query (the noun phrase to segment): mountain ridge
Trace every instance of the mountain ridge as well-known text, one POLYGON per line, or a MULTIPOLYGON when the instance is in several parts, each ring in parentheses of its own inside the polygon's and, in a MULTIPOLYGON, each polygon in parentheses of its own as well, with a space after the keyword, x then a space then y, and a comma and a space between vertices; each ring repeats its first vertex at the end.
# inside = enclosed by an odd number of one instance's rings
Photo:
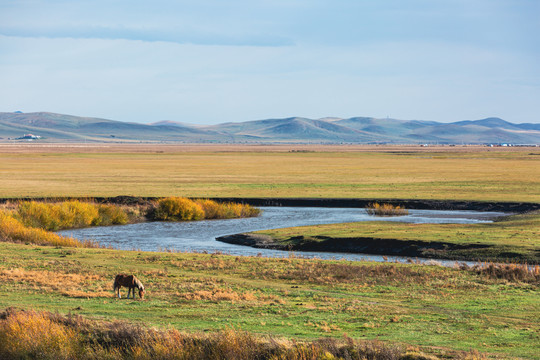
POLYGON ((316 119, 301 117, 274 118, 241 122, 229 122, 213 125, 197 125, 169 120, 157 121, 147 123, 125 122, 92 117, 84 117, 47 112, 22 113, 18 112, 0 112, 0 142, 11 141, 29 132, 42 137, 39 141, 48 142, 66 141, 71 142, 174 142, 197 143, 298 143, 413 144, 498 144, 502 143, 521 144, 540 144, 540 124, 529 123, 515 124, 496 117, 474 120, 465 120, 448 123, 424 120, 403 120, 387 118, 361 117, 342 118, 338 117, 328 117, 316 119))

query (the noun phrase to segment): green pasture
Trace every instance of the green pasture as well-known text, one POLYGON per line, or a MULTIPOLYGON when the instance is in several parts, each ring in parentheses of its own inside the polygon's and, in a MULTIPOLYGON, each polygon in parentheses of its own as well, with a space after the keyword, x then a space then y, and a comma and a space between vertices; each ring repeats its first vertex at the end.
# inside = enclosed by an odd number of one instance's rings
MULTIPOLYGON (((428 248, 430 244, 444 243, 461 245, 465 248, 433 251, 426 251, 422 257, 468 260, 540 263, 540 212, 536 212, 505 217, 491 223, 467 224, 411 224, 387 221, 378 221, 308 226, 260 231, 254 233, 270 237, 275 242, 282 245, 304 245, 315 242, 324 242, 330 244, 337 239, 344 239, 353 244, 358 238, 393 239, 404 241, 423 241, 428 248)), ((375 217, 373 219, 385 219, 375 217)))
POLYGON ((540 339, 540 306, 537 280, 523 281, 507 281, 461 269, 406 264, 306 260, 292 254, 284 259, 238 257, 216 254, 158 253, 97 249, 45 247, 1 242, 0 247, 0 308, 12 307, 77 314, 94 319, 127 320, 162 328, 172 327, 187 331, 211 331, 231 327, 259 334, 268 334, 299 339, 348 336, 356 338, 374 339, 419 346, 439 355, 448 350, 478 350, 502 358, 516 357, 534 359, 537 355, 537 345, 540 339), (147 293, 145 300, 115 299, 112 290, 112 281, 116 273, 134 273, 146 285, 147 293))

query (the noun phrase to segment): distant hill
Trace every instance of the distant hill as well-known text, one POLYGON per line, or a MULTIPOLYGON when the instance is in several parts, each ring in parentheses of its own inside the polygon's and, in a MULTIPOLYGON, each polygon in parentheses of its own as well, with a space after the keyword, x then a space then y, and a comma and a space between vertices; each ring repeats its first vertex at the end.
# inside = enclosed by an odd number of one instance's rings
POLYGON ((369 117, 355 117, 346 119, 334 117, 315 119, 296 117, 239 122, 233 122, 204 126, 171 121, 161 121, 145 124, 59 114, 44 112, 31 113, 11 112, 0 112, 0 141, 16 141, 27 133, 42 137, 37 141, 46 142, 166 142, 203 143, 375 143, 402 144, 496 144, 500 143, 523 144, 540 144, 540 124, 514 124, 498 118, 491 118, 443 123, 432 121, 381 119, 369 117))

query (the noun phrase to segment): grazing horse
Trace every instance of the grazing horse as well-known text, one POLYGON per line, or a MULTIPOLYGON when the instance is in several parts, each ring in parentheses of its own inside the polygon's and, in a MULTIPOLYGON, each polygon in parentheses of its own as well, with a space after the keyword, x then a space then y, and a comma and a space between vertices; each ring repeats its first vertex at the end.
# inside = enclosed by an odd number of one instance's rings
POLYGON ((132 294, 132 298, 134 298, 134 291, 136 287, 139 291, 139 295, 141 299, 143 299, 145 290, 143 284, 133 275, 126 275, 120 274, 116 276, 114 282, 113 291, 116 291, 118 298, 121 298, 120 291, 121 286, 128 287, 128 293, 127 298, 129 298, 130 291, 132 294))

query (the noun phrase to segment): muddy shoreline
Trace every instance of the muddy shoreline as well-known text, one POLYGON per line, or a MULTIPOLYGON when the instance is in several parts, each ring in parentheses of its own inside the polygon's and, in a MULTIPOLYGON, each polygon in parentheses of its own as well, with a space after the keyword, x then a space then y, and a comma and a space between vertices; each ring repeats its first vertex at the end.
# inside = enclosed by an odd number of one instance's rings
POLYGON ((507 248, 505 252, 500 252, 501 248, 497 248, 491 245, 483 244, 459 244, 444 242, 434 242, 411 240, 386 239, 371 237, 335 238, 320 236, 315 236, 316 241, 308 239, 304 240, 303 236, 298 236, 290 239, 294 243, 282 244, 274 241, 270 236, 250 233, 242 233, 215 238, 217 241, 256 248, 286 251, 340 253, 347 253, 373 255, 400 256, 414 258, 440 259, 462 261, 489 261, 508 262, 522 261, 532 264, 539 263, 538 258, 526 258, 521 254, 513 252, 511 248, 507 248))
MULTIPOLYGON (((433 200, 411 199, 368 199, 346 198, 253 198, 219 197, 221 198, 209 198, 210 200, 242 203, 254 206, 276 206, 299 207, 323 207, 346 208, 364 208, 371 203, 387 203, 404 207, 408 209, 431 210, 456 210, 489 211, 520 213, 528 212, 536 210, 540 210, 540 203, 516 202, 491 202, 456 200, 433 200)), ((117 196, 115 197, 96 197, 86 198, 82 197, 42 198, 4 198, 0 199, 0 203, 17 200, 56 201, 70 200, 74 199, 83 200, 92 200, 101 203, 109 203, 131 205, 146 205, 160 198, 154 197, 117 196)))

